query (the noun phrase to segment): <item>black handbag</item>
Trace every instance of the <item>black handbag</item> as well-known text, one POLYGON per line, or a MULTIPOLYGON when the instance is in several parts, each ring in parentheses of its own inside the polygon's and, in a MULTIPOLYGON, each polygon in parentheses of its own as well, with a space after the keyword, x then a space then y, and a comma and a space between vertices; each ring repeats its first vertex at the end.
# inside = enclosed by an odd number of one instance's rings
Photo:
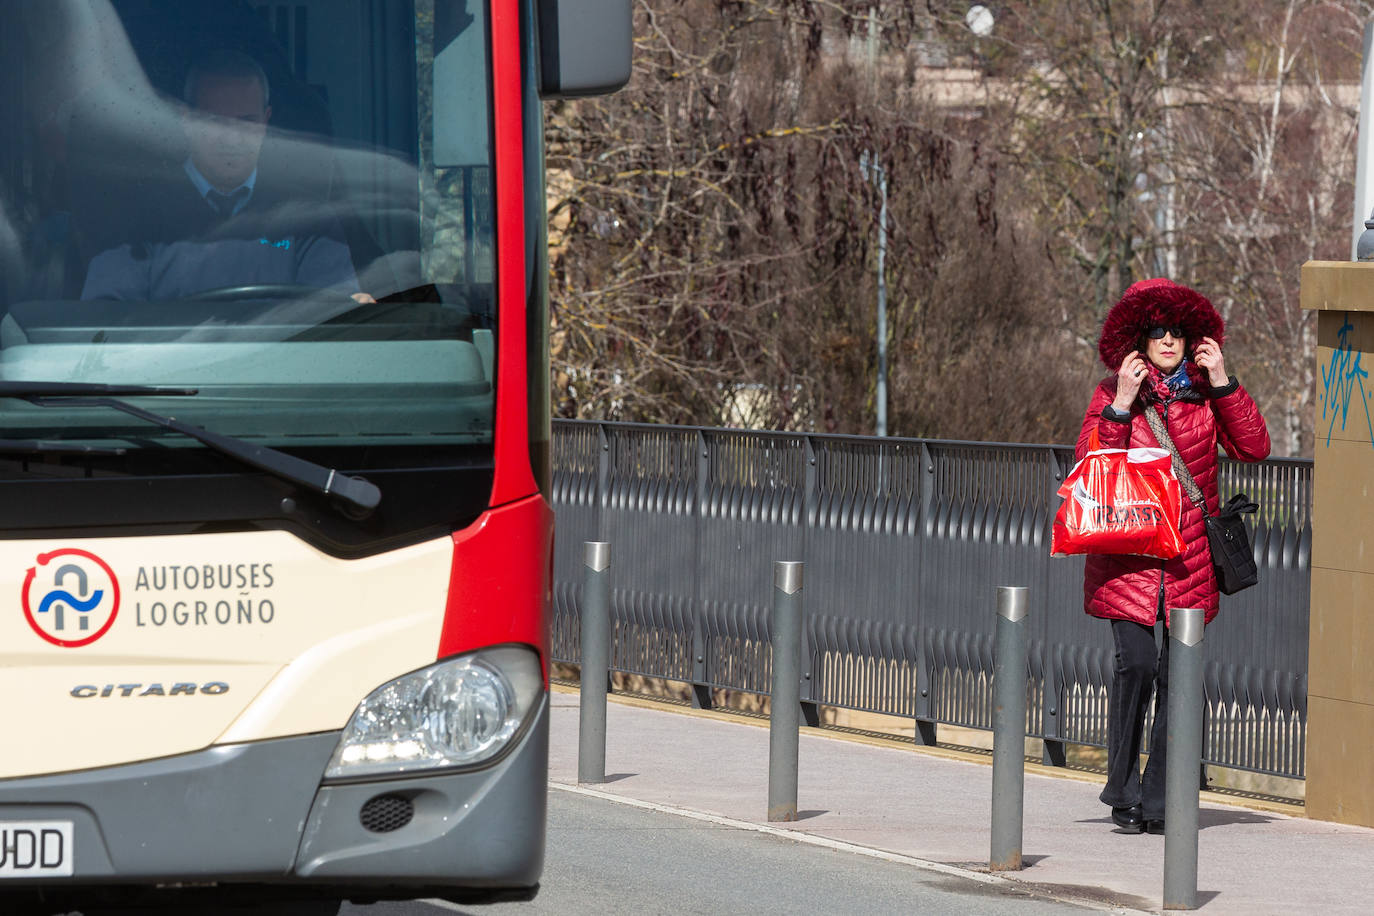
POLYGON ((1206 530, 1219 589, 1222 593, 1230 595, 1258 583, 1258 572, 1249 538, 1248 529, 1241 514, 1257 512, 1259 506, 1244 493, 1234 495, 1220 510, 1217 516, 1205 516, 1206 530))
POLYGON ((1202 512, 1213 566, 1218 587, 1222 594, 1231 595, 1258 583, 1258 571, 1243 514, 1255 513, 1260 507, 1245 494, 1235 494, 1215 516, 1208 514, 1204 497, 1178 452, 1158 411, 1152 406, 1143 412, 1159 444, 1171 453, 1176 476, 1190 499, 1202 512))

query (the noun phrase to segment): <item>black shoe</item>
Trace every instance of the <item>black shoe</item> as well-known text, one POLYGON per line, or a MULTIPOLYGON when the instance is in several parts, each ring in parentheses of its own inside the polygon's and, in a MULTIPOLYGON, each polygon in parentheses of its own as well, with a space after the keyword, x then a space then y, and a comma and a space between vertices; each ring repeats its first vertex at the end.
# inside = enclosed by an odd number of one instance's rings
POLYGON ((1137 804, 1125 807, 1113 807, 1111 816, 1114 823, 1125 831, 1139 833, 1145 828, 1141 805, 1137 804))
POLYGON ((1150 819, 1145 822, 1144 827, 1146 833, 1160 835, 1165 834, 1165 821, 1162 819, 1150 819))

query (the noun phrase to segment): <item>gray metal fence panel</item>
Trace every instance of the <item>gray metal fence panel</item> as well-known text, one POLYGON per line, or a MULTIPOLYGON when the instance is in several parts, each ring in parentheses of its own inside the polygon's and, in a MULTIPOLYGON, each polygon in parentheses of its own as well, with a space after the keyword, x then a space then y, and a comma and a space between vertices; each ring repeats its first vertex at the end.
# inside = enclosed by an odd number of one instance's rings
POLYGON ((601 513, 602 539, 612 544, 611 606, 613 634, 611 665, 618 670, 684 681, 692 680, 691 641, 697 567, 693 562, 698 534, 696 495, 697 471, 695 430, 635 425, 606 431, 609 472, 601 513))
MULTIPOLYGON (((1107 692, 1113 664, 1110 629, 1082 612, 1082 558, 1049 558, 1049 533, 1059 484, 1074 462, 1069 447, 816 435, 569 421, 554 421, 554 499, 557 515, 553 649, 556 660, 577 662, 581 541, 611 542, 612 668, 692 684, 703 699, 712 687, 766 694, 771 678, 768 625, 773 561, 802 559, 805 564, 804 701, 914 718, 919 730, 932 723, 990 728, 994 587, 1023 584, 1031 588, 1028 734, 1047 738, 1047 759, 1063 760, 1048 749, 1067 743, 1105 746, 1107 692)), ((1262 586, 1222 599, 1222 625, 1209 627, 1206 648, 1207 762, 1293 777, 1303 776, 1312 462, 1276 459, 1250 466, 1222 459, 1221 498, 1244 490, 1263 505, 1253 533, 1262 586)))
POLYGON ((599 540, 601 531, 600 504, 605 488, 603 477, 606 469, 603 453, 604 443, 600 426, 591 424, 574 426, 560 424, 552 442, 552 465, 558 469, 552 480, 552 497, 556 512, 552 638, 554 658, 577 659, 581 658, 579 609, 583 566, 580 546, 583 542, 599 540))
POLYGON ((806 603, 813 657, 818 668, 812 693, 818 703, 914 717, 915 679, 919 652, 919 582, 923 542, 918 536, 921 485, 919 449, 876 440, 813 439, 808 442, 808 465, 814 468, 804 556, 806 575, 806 603))
POLYGON ((797 435, 702 430, 699 437, 702 478, 699 487, 698 611, 701 621, 702 686, 768 693, 772 676, 768 621, 772 598, 773 562, 802 560, 802 531, 806 477, 802 441, 797 435))
POLYGON ((1256 465, 1223 460, 1219 483, 1223 502, 1236 492, 1246 492, 1261 504, 1261 512, 1252 527, 1252 542, 1261 574, 1261 585, 1232 596, 1222 596, 1218 626, 1208 626, 1204 655, 1208 713, 1204 738, 1206 756, 1220 758, 1239 768, 1290 775, 1302 774, 1305 744, 1307 655, 1309 628, 1312 477, 1312 462, 1272 459, 1256 465))

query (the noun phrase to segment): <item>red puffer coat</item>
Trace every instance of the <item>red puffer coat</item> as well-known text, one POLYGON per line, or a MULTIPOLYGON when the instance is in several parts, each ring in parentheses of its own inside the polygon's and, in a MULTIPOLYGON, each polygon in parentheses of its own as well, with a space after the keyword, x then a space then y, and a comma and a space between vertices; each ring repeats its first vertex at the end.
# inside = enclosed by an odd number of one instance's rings
MULTIPOLYGON (((1113 374, 1097 386, 1089 405, 1075 451, 1079 460, 1087 453, 1089 432, 1095 427, 1103 447, 1157 446, 1157 442, 1142 411, 1152 403, 1165 419, 1170 435, 1205 498, 1210 513, 1217 512, 1218 443, 1235 460, 1260 461, 1270 453, 1270 438, 1254 400, 1232 376, 1229 384, 1215 390, 1190 358, 1204 335, 1223 343, 1223 323, 1209 302, 1198 293, 1163 279, 1135 283, 1106 317, 1098 354, 1113 374), (1126 423, 1103 414, 1114 400, 1117 386, 1116 372, 1131 349, 1145 350, 1139 341, 1145 330, 1156 325, 1184 328, 1191 388, 1173 392, 1153 365, 1126 423)), ((1186 547, 1180 556, 1167 561, 1139 556, 1087 556, 1084 583, 1085 611, 1092 616, 1123 619, 1153 626, 1161 599, 1165 607, 1203 607, 1207 623, 1218 613, 1218 595, 1202 513, 1184 494, 1180 531, 1186 547)))

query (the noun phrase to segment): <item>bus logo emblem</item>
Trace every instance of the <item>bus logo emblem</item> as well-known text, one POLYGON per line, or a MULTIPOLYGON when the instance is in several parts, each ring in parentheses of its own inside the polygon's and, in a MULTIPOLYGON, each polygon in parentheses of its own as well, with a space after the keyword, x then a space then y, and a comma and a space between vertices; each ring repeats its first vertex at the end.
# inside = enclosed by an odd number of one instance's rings
POLYGON ((29 625, 44 640, 60 647, 74 648, 91 644, 108 632, 116 618, 120 601, 119 585, 113 570, 101 558, 85 550, 66 548, 38 555, 36 565, 28 570, 22 590, 23 610, 29 625))

